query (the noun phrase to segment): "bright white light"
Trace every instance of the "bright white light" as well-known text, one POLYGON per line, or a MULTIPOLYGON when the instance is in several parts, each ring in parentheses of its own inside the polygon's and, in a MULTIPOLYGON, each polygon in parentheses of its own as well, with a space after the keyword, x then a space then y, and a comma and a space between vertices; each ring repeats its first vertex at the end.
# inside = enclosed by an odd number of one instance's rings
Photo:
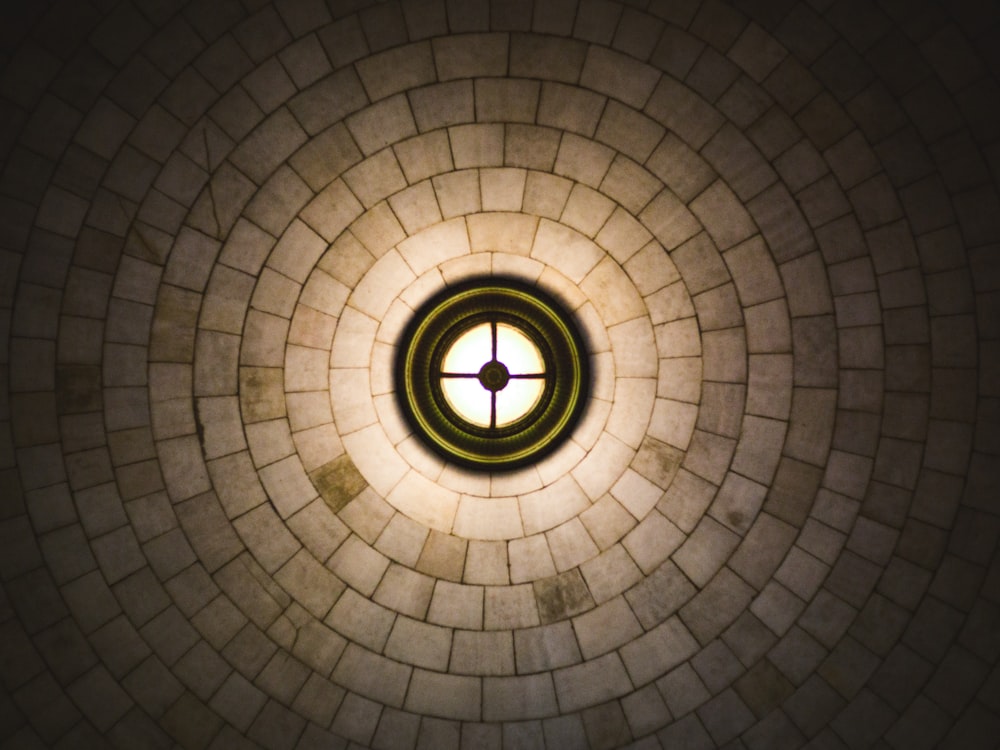
POLYGON ((515 421, 531 410, 541 395, 544 387, 544 379, 512 379, 504 389, 497 392, 497 428, 515 421))
MULTIPOLYGON (((441 382, 443 392, 450 406, 467 421, 483 427, 490 427, 492 422, 497 428, 512 423, 526 414, 535 406, 544 389, 544 378, 511 378, 502 389, 496 391, 495 406, 492 392, 484 386, 477 377, 442 377, 441 382)), ((493 360, 493 330, 490 323, 483 323, 462 334, 452 345, 442 360, 442 373, 477 376, 483 366, 493 360)), ((544 362, 540 352, 531 340, 515 327, 501 323, 496 325, 496 359, 505 366, 510 376, 544 374, 544 362)))
POLYGON ((544 372, 544 364, 540 352, 527 336, 512 326, 500 323, 497 327, 497 359, 506 365, 511 374, 538 374, 544 372))
POLYGON ((491 360, 492 356, 492 340, 491 327, 488 322, 474 327, 460 336, 452 345, 444 357, 442 365, 442 371, 448 373, 478 373, 483 364, 491 360))

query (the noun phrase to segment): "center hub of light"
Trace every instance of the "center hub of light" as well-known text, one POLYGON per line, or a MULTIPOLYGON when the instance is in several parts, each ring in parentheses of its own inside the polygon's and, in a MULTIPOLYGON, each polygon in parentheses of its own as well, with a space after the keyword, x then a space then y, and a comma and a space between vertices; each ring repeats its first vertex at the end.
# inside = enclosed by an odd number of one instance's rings
POLYGON ((483 365, 478 374, 479 381, 482 386, 490 391, 495 392, 502 390, 506 387, 510 379, 510 375, 506 366, 498 361, 494 360, 483 365))
POLYGON ((589 381, 586 349, 571 318, 556 301, 532 286, 513 280, 490 277, 448 288, 423 305, 405 330, 396 360, 396 396, 411 428, 429 447, 447 458, 467 466, 496 470, 516 467, 541 457, 568 435, 585 405, 589 381))

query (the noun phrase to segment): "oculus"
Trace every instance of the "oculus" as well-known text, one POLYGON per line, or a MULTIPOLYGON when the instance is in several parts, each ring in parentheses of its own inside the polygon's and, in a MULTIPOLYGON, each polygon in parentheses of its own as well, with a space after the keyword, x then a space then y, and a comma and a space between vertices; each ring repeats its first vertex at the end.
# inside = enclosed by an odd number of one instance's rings
POLYGON ((440 456, 468 467, 494 471, 519 467, 543 457, 569 435, 582 413, 590 386, 585 345, 570 315, 551 296, 519 280, 488 276, 449 287, 422 305, 406 328, 397 350, 395 367, 396 395, 406 420, 417 435, 440 456))

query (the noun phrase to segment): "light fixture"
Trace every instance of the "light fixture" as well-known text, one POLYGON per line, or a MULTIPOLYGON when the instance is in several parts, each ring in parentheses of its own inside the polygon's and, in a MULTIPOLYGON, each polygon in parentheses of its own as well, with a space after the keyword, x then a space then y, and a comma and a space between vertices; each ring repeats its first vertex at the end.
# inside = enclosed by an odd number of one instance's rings
POLYGON ((415 313, 398 347, 396 365, 396 393, 404 415, 415 433, 441 456, 466 466, 491 470, 514 468, 536 460, 553 449, 571 432, 585 405, 589 382, 586 348, 571 318, 553 298, 533 286, 512 279, 489 277, 469 281, 440 292, 415 313))

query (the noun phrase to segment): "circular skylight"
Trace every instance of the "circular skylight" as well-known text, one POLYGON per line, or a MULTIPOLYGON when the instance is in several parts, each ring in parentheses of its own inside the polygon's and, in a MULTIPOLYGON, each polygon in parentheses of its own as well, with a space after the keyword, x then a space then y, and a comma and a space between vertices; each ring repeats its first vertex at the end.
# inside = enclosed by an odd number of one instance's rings
POLYGON ((404 413, 414 431, 436 452, 460 464, 494 470, 522 465, 551 451, 570 431, 583 409, 588 383, 586 353, 580 337, 568 314, 552 299, 535 288, 519 282, 490 277, 447 289, 419 309, 405 332, 396 362, 397 394, 404 413))

